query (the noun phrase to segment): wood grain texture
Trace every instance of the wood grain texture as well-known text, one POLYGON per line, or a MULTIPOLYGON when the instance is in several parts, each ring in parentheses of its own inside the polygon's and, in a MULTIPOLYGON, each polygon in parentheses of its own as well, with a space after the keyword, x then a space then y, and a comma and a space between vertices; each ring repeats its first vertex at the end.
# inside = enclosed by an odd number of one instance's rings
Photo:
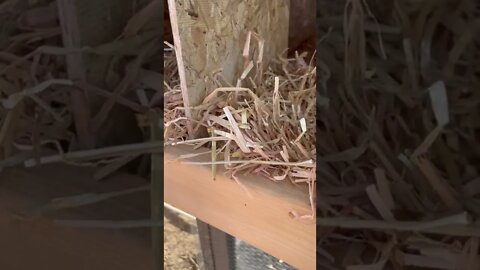
MULTIPOLYGON (((268 1, 258 0, 218 0, 214 1, 200 0, 169 0, 169 6, 174 42, 178 52, 176 61, 185 66, 185 80, 188 94, 184 98, 185 107, 199 105, 203 99, 206 91, 213 87, 213 79, 214 73, 221 69, 223 78, 227 83, 235 85, 244 67, 242 52, 248 32, 253 31, 260 35, 265 41, 263 60, 264 63, 286 50, 288 45, 289 11, 289 0, 268 1)), ((252 37, 252 47, 256 46, 252 37)), ((194 110, 191 117, 196 118, 194 110)))
MULTIPOLYGON (((274 183, 268 180, 253 176, 245 177, 240 177, 240 181, 249 192, 250 196, 235 181, 224 175, 223 171, 219 169, 215 182, 212 178, 211 167, 207 166, 197 166, 185 164, 176 159, 181 155, 205 151, 205 149, 195 150, 187 146, 178 146, 165 148, 164 175, 165 202, 186 212, 292 265, 300 269, 315 269, 315 241, 316 233, 314 224, 305 224, 291 218, 288 213, 293 210, 304 215, 310 213, 310 208, 307 190, 293 185, 287 182, 281 183, 274 183)), ((209 155, 193 159, 197 161, 208 161, 209 155)))

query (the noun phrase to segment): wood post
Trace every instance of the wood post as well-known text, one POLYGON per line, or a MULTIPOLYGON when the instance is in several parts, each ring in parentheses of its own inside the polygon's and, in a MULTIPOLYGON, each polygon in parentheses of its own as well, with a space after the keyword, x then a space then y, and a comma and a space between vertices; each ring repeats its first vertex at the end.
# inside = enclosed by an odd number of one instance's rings
MULTIPOLYGON (((164 168, 165 166, 164 181, 165 202, 192 215, 205 222, 291 265, 300 269, 315 269, 315 239, 316 231, 315 220, 305 221, 293 219, 290 215, 291 211, 304 215, 311 213, 308 190, 295 186, 287 182, 274 183, 270 181, 254 175, 240 176, 238 180, 242 186, 226 176, 224 168, 218 168, 216 181, 212 180, 211 166, 189 165, 178 159, 181 155, 201 153, 207 149, 193 150, 191 146, 165 147, 164 168)), ((210 161, 209 155, 200 155, 191 159, 191 161, 210 161)))

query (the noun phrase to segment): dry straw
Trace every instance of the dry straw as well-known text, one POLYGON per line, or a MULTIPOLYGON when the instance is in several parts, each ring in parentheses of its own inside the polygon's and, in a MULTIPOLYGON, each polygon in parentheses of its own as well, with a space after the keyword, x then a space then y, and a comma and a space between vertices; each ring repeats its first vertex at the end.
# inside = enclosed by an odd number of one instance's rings
POLYGON ((479 77, 478 16, 480 9, 477 1, 379 1, 348 0, 323 2, 320 6, 318 51, 320 96, 329 101, 328 106, 321 104, 318 118, 318 216, 317 223, 323 233, 317 249, 323 255, 316 261, 325 269, 478 269, 479 257, 478 235, 479 225, 475 221, 480 214, 478 127, 478 91, 479 77))
MULTIPOLYGON (((229 174, 235 179, 241 174, 254 174, 261 175, 272 181, 288 181, 309 186, 313 213, 316 158, 315 144, 316 68, 312 59, 306 59, 306 54, 297 54, 292 58, 279 57, 265 70, 260 69, 260 60, 253 61, 249 44, 255 40, 262 48, 262 40, 257 34, 250 32, 243 53, 246 63, 235 87, 222 84, 220 78, 212 78, 216 83, 216 88, 208 90, 201 104, 187 109, 198 111, 201 119, 193 122, 195 131, 204 126, 210 131, 210 136, 200 138, 188 139, 185 112, 183 105, 179 79, 173 50, 169 49, 165 50, 165 106, 164 116, 165 124, 165 145, 192 144, 196 147, 205 146, 210 147, 211 151, 204 153, 212 156, 211 162, 201 163, 184 161, 189 164, 211 165, 214 179, 217 166, 224 166, 229 174), (257 69, 253 72, 255 64, 257 69)), ((216 76, 222 76, 220 71, 216 76)))

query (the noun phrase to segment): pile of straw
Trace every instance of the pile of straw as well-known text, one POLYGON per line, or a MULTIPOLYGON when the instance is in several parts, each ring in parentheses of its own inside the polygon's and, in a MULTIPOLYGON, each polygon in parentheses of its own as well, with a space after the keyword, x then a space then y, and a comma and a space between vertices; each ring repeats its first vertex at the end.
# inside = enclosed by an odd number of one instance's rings
POLYGON ((143 154, 161 151, 164 142, 141 142, 149 136, 142 120, 148 112, 161 110, 162 88, 161 62, 162 50, 160 25, 154 20, 160 9, 158 0, 133 7, 131 17, 121 30, 121 25, 117 36, 97 46, 77 48, 65 48, 58 13, 57 2, 52 0, 38 1, 29 5, 25 1, 7 0, 0 3, 0 21, 6 20, 0 35, 0 129, 0 170, 16 166, 32 166, 57 162, 99 167, 98 179, 102 179, 118 170, 134 159, 141 156, 144 164, 148 164, 143 154), (71 79, 68 74, 67 57, 79 53, 87 60, 75 67, 88 75, 86 79, 71 79), (72 96, 76 93, 85 98, 85 107, 75 107, 72 96), (87 148, 80 141, 87 141, 85 135, 92 135, 94 143, 87 148))
POLYGON ((251 75, 252 66, 246 69, 240 79, 242 87, 234 87, 225 85, 218 80, 216 89, 208 89, 201 105, 191 108, 200 112, 201 119, 194 122, 194 129, 206 129, 209 134, 200 138, 188 139, 187 132, 187 118, 185 117, 180 87, 176 69, 174 53, 167 50, 165 57, 165 73, 164 138, 166 145, 191 144, 196 147, 207 146, 211 149, 203 154, 211 154, 212 160, 206 164, 212 165, 213 177, 215 177, 217 165, 223 165, 231 177, 238 182, 238 175, 251 173, 263 176, 273 181, 291 181, 296 184, 309 185, 312 208, 314 204, 315 168, 315 116, 316 70, 313 59, 305 60, 306 54, 297 54, 294 58, 288 59, 280 57, 266 70, 258 70, 251 75))
POLYGON ((350 0, 326 3, 320 7, 321 15, 317 22, 321 34, 317 42, 319 65, 319 98, 330 102, 321 107, 317 117, 318 191, 317 225, 321 228, 318 250, 322 257, 316 261, 325 269, 478 269, 480 226, 474 221, 480 214, 480 188, 478 136, 480 122, 478 117, 479 107, 479 47, 478 1, 371 1, 350 0))

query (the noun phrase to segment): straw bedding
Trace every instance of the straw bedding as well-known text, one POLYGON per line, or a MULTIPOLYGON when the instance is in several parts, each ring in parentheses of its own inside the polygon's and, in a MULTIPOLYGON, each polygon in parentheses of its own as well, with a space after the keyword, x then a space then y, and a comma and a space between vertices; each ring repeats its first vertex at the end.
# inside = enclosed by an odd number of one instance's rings
MULTIPOLYGON (((198 138, 188 139, 183 105, 176 67, 174 53, 167 50, 165 57, 165 81, 164 140, 167 145, 188 144, 210 147, 204 154, 211 155, 213 178, 215 178, 216 166, 224 166, 231 177, 238 182, 238 175, 251 173, 264 176, 272 181, 288 181, 309 187, 311 205, 314 206, 315 162, 315 116, 316 70, 313 59, 306 59, 306 54, 297 54, 292 58, 279 57, 265 70, 253 71, 252 66, 246 68, 240 79, 239 88, 223 84, 219 73, 216 79, 216 89, 208 89, 205 97, 201 105, 190 109, 200 111, 201 119, 194 122, 194 129, 207 128, 208 135, 198 138)), ((307 215, 311 219, 313 215, 307 215)))
POLYGON ((322 1, 317 25, 320 34, 317 39, 319 96, 316 101, 329 100, 319 106, 317 116, 317 149, 318 159, 317 224, 320 228, 317 253, 321 256, 316 262, 323 269, 478 269, 479 261, 478 251, 480 230, 475 220, 480 214, 478 127, 479 45, 478 1, 322 1))
MULTIPOLYGON (((24 1, 6 0, 0 2, 0 20, 7 20, 0 30, 1 43, 0 48, 0 171, 5 168, 21 165, 30 166, 60 161, 85 166, 99 166, 98 180, 105 178, 143 154, 159 150, 159 146, 149 146, 142 142, 149 136, 143 121, 147 112, 161 109, 163 94, 161 90, 162 78, 161 72, 162 66, 161 62, 162 46, 159 26, 154 19, 159 9, 158 2, 140 5, 133 5, 129 13, 130 19, 118 23, 118 33, 107 33, 113 38, 95 46, 69 49, 64 48, 56 1, 35 1, 29 4, 24 1), (67 59, 70 55, 81 52, 85 63, 78 63, 77 68, 86 74, 87 80, 71 79, 68 73, 69 69, 67 59), (93 134, 95 142, 89 148, 97 148, 90 151, 80 143, 85 135, 80 128, 79 120, 85 121, 83 128, 93 134), (88 100, 86 105, 74 111, 72 93, 81 93, 88 100), (125 149, 114 148, 120 145, 125 149)), ((135 170, 144 172, 146 170, 134 163, 135 170)), ((143 165, 148 164, 143 156, 143 165)))

